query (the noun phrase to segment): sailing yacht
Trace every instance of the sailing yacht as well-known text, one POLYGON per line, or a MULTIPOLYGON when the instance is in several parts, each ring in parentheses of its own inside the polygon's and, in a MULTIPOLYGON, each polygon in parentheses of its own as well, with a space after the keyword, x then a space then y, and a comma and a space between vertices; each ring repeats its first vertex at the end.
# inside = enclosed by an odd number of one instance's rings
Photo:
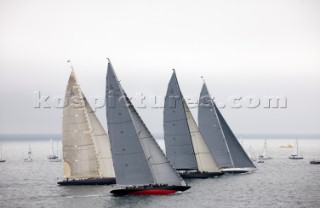
POLYGON ((161 149, 137 112, 120 84, 109 59, 106 81, 106 114, 109 134, 111 142, 111 147, 116 177, 116 181, 119 187, 111 191, 112 194, 120 196, 125 195, 163 195, 172 194, 178 191, 184 191, 190 188, 171 165, 161 149))
POLYGON ((267 141, 265 140, 264 146, 262 152, 263 153, 259 155, 259 159, 262 160, 269 160, 273 158, 267 154, 267 141))
POLYGON ((246 173, 254 171, 256 168, 255 166, 246 153, 232 131, 220 112, 216 105, 212 99, 209 93, 205 82, 204 82, 201 90, 198 111, 198 122, 200 131, 213 157, 222 171, 228 173, 246 173))
POLYGON ((2 158, 2 143, 0 146, 0 162, 5 162, 7 161, 2 158))
POLYGON ((51 160, 49 157, 49 161, 52 162, 61 162, 62 160, 63 159, 59 158, 59 148, 58 139, 57 142, 57 148, 56 146, 57 150, 57 154, 56 155, 53 153, 53 149, 52 147, 52 152, 53 154, 52 155, 56 156, 51 158, 51 160))
POLYGON ((64 180, 57 183, 60 185, 106 185, 115 183, 115 175, 114 171, 109 138, 81 90, 80 86, 77 82, 73 68, 71 65, 71 72, 66 90, 63 113, 62 136, 63 156, 64 180))
POLYGON ((184 178, 205 178, 218 176, 224 174, 219 168, 208 148, 188 107, 182 95, 176 75, 175 70, 173 70, 173 73, 169 82, 164 107, 164 137, 166 150, 166 154, 171 164, 180 174, 184 178))
POLYGON ((249 154, 250 152, 250 157, 251 161, 256 161, 257 160, 256 155, 251 145, 250 146, 249 152, 250 150, 249 154))
POLYGON ((32 155, 32 151, 29 143, 28 157, 23 160, 26 162, 33 162, 32 155))
POLYGON ((301 150, 299 148, 298 143, 298 139, 296 139, 296 145, 295 152, 293 154, 289 156, 289 159, 303 159, 303 156, 301 150))
POLYGON ((310 161, 310 164, 319 165, 320 163, 320 159, 314 159, 310 161))
POLYGON ((52 137, 50 141, 51 147, 51 154, 47 156, 47 159, 51 160, 52 159, 57 159, 58 158, 57 155, 54 154, 53 144, 53 140, 52 137))

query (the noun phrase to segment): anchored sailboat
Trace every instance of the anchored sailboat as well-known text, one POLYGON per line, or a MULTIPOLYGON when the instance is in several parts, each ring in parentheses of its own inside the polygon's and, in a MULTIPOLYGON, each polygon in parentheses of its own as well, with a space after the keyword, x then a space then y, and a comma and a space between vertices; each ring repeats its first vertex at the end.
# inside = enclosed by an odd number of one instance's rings
MULTIPOLYGON (((51 162, 60 162, 63 160, 60 158, 59 149, 58 140, 56 141, 57 143, 57 148, 56 146, 57 150, 57 154, 55 155, 54 153, 51 155, 53 155, 56 156, 48 160, 51 162)), ((52 150, 53 151, 53 147, 52 150)))
POLYGON ((217 107, 211 97, 208 91, 205 83, 204 82, 200 95, 200 99, 198 111, 199 128, 202 135, 210 151, 217 163, 219 167, 223 172, 234 173, 244 173, 253 171, 256 168, 242 147, 230 128, 217 107))
POLYGON ((33 162, 32 155, 32 151, 29 143, 28 157, 23 160, 26 162, 33 162))
POLYGON ((174 70, 169 83, 165 100, 164 111, 164 137, 166 149, 166 154, 170 162, 175 169, 179 171, 180 175, 184 178, 205 178, 217 176, 224 174, 217 165, 204 140, 192 115, 182 95, 176 75, 174 70))
POLYGON ((303 159, 303 156, 301 150, 299 149, 298 140, 297 138, 296 140, 296 146, 294 154, 293 154, 289 156, 289 159, 303 159))
POLYGON ((2 143, 0 146, 0 162, 5 162, 7 161, 2 158, 2 143))
POLYGON ((50 159, 48 160, 53 159, 57 159, 58 157, 58 156, 54 154, 53 141, 52 137, 50 141, 51 147, 51 154, 47 156, 47 159, 50 159))
POLYGON ((111 154, 109 138, 81 90, 76 80, 74 71, 72 68, 67 87, 65 97, 65 106, 63 112, 63 138, 62 142, 63 146, 64 174, 64 180, 57 183, 60 185, 106 185, 115 183, 115 176, 111 154))
POLYGON ((267 154, 267 143, 266 139, 264 145, 263 149, 262 154, 259 155, 259 159, 262 160, 268 160, 273 158, 267 154))
POLYGON ((124 187, 110 191, 115 195, 164 195, 174 193, 178 191, 184 191, 190 188, 173 168, 157 143, 149 131, 137 112, 121 86, 112 66, 109 60, 106 82, 107 121, 108 125, 108 132, 110 137, 117 184, 124 187))
POLYGON ((250 150, 249 154, 250 152, 250 157, 251 161, 256 161, 256 155, 251 145, 250 146, 250 150))

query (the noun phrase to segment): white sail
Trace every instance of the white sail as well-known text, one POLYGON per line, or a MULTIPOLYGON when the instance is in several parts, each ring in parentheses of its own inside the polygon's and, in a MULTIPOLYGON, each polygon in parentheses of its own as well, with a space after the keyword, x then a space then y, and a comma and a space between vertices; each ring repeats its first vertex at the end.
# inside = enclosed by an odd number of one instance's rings
POLYGON ((183 103, 186 115, 190 133, 194 151, 195 154, 198 167, 198 170, 202 172, 221 172, 218 166, 212 156, 203 138, 195 121, 191 113, 189 108, 186 103, 184 99, 183 98, 183 103))
POLYGON ((85 99, 86 104, 86 108, 89 118, 92 130, 91 132, 91 136, 93 140, 94 145, 96 149, 98 163, 99 165, 99 173, 101 177, 115 177, 115 174, 113 166, 113 162, 111 152, 110 140, 103 127, 96 116, 94 112, 91 108, 89 104, 88 104, 85 99))
MULTIPOLYGON (((105 171, 106 166, 101 158, 109 158, 108 160, 112 162, 109 156, 99 156, 105 154, 104 151, 99 151, 98 155, 95 143, 101 140, 106 140, 109 141, 104 130, 100 126, 98 119, 94 118, 95 116, 92 111, 76 80, 76 78, 73 70, 72 69, 66 91, 65 98, 65 106, 63 112, 63 148, 64 170, 64 178, 75 179, 107 176, 114 177, 113 170, 109 170, 110 175, 104 175, 109 171, 105 171)), ((101 146, 98 148, 108 148, 107 144, 106 146, 101 146)), ((103 144, 103 141, 99 144, 103 144)))

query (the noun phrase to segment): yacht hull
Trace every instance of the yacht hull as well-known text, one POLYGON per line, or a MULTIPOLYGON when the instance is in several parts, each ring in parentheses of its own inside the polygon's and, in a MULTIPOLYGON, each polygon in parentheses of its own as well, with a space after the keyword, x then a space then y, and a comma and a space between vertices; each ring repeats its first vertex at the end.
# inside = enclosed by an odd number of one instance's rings
POLYGON ((191 172, 189 173, 180 173, 181 177, 185 179, 196 178, 203 179, 216 177, 220 176, 224 174, 224 172, 210 172, 212 173, 208 172, 207 173, 199 172, 191 172))
POLYGON ((109 192, 116 196, 133 195, 167 195, 175 193, 179 191, 185 191, 191 187, 189 186, 167 186, 163 185, 165 186, 150 186, 132 187, 128 187, 120 189, 116 189, 109 192))
POLYGON ((89 179, 71 180, 65 180, 57 182, 58 185, 66 186, 83 185, 108 185, 117 183, 115 178, 91 178, 89 179))
POLYGON ((256 170, 254 169, 256 168, 226 168, 221 170, 225 173, 235 174, 250 173, 256 170))

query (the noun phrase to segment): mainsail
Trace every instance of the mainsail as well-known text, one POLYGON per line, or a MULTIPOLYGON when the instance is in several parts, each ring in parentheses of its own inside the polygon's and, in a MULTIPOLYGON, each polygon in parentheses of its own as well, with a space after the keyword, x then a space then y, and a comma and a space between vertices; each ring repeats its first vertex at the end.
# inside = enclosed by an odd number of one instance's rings
POLYGON ((166 149, 167 155, 170 161, 176 169, 195 169, 204 172, 220 172, 220 171, 209 150, 188 107, 184 99, 179 86, 176 75, 174 70, 169 83, 164 108, 164 130, 166 149))
POLYGON ((64 177, 70 179, 75 179, 107 177, 116 177, 112 165, 112 160, 108 136, 98 120, 81 90, 76 80, 75 74, 72 68, 66 91, 63 115, 63 148, 64 170, 64 177))
POLYGON ((175 73, 174 71, 171 78, 167 89, 167 93, 165 98, 164 109, 164 135, 166 151, 166 154, 170 162, 176 170, 181 170, 197 170, 197 164, 191 138, 189 127, 187 121, 186 115, 182 100, 183 100, 183 97, 179 87, 175 73))
POLYGON ((199 128, 205 140, 208 145, 210 151, 217 162, 220 168, 255 168, 255 166, 247 155, 225 120, 219 110, 210 96, 205 83, 204 82, 200 95, 200 99, 198 111, 199 128))
POLYGON ((108 130, 110 137, 117 184, 121 185, 144 184, 155 184, 184 185, 184 182, 170 164, 160 148, 131 103, 121 86, 110 62, 108 64, 106 93, 108 130))

